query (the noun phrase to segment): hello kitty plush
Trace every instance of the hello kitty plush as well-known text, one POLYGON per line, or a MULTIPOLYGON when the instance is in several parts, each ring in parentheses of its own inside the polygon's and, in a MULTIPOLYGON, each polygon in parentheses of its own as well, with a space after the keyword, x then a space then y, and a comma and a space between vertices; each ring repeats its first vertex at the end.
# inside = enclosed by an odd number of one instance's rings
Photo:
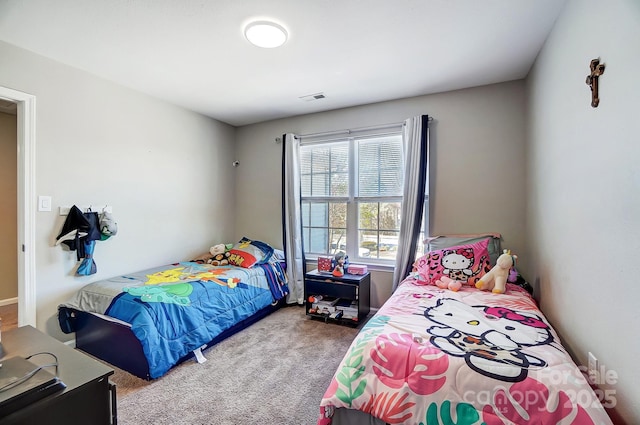
POLYGON ((495 266, 475 284, 476 288, 483 290, 491 291, 494 293, 505 293, 506 284, 510 269, 515 266, 517 255, 512 255, 510 250, 505 249, 501 255, 498 258, 495 266))

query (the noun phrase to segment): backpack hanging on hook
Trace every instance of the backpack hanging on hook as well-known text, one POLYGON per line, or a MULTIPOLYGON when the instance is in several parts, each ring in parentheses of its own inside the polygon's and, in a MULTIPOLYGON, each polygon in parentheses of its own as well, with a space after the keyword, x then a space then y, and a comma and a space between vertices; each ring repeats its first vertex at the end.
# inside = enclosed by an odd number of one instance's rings
POLYGON ((92 274, 96 272, 95 262, 93 260, 93 253, 95 241, 100 240, 101 236, 98 214, 90 210, 84 214, 76 205, 73 205, 63 225, 62 231, 58 234, 56 245, 62 243, 68 246, 70 250, 75 250, 77 254, 77 261, 83 260, 83 264, 79 266, 76 274, 81 275, 92 274))
POLYGON ((95 262, 93 259, 93 253, 95 249, 96 240, 101 240, 101 238, 99 217, 97 212, 94 212, 90 210, 83 214, 89 223, 89 228, 88 235, 83 238, 82 250, 78 249, 78 256, 83 258, 76 271, 76 275, 89 275, 97 273, 97 267, 95 262))
POLYGON ((100 215, 99 220, 99 229, 101 233, 101 237, 100 240, 104 241, 117 234, 118 228, 117 224, 114 219, 112 214, 107 211, 104 208, 100 215))

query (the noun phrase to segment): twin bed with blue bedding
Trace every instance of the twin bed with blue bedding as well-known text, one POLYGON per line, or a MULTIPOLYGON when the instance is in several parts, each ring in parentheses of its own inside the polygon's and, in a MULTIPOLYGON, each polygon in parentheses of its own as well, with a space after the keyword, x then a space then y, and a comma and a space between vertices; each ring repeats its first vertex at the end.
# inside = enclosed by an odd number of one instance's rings
POLYGON ((67 333, 76 332, 76 347, 144 379, 154 379, 162 376, 172 367, 272 312, 288 292, 285 273, 280 262, 266 258, 247 268, 233 265, 216 266, 198 261, 175 263, 88 284, 58 309, 61 329, 67 333))

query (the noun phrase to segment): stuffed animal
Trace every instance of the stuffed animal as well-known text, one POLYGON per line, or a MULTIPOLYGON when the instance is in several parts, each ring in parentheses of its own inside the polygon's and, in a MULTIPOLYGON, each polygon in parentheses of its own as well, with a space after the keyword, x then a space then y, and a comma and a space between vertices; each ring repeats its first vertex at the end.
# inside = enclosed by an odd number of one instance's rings
POLYGON ((511 268, 507 280, 508 283, 516 283, 518 280, 518 272, 515 266, 511 268))
POLYGON ((443 276, 439 279, 435 281, 435 285, 442 289, 448 289, 452 291, 457 292, 462 286, 463 282, 459 280, 455 280, 450 278, 446 276, 443 276))
POLYGON ((495 293, 504 293, 508 276, 511 268, 515 266, 517 256, 511 254, 510 250, 504 250, 497 260, 496 265, 475 284, 476 288, 483 290, 489 290, 495 293))
POLYGON ((229 251, 230 247, 224 244, 218 244, 210 248, 210 254, 213 256, 207 262, 207 263, 215 266, 219 266, 228 265, 229 263, 228 259, 230 255, 229 251))
POLYGON ((340 277, 344 276, 345 272, 345 268, 346 256, 343 252, 338 252, 335 256, 335 266, 332 272, 333 276, 340 277))

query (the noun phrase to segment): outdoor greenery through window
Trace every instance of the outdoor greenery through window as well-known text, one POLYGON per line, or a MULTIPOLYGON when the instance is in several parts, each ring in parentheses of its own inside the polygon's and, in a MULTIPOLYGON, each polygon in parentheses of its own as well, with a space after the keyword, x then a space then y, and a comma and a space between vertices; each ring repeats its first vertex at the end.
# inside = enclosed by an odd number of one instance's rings
POLYGON ((399 128, 397 133, 345 138, 331 141, 302 144, 300 148, 300 166, 303 236, 305 253, 312 255, 334 255, 340 251, 347 253, 352 261, 357 258, 361 261, 368 259, 391 263, 396 257, 400 227, 403 186, 402 137, 399 128))

